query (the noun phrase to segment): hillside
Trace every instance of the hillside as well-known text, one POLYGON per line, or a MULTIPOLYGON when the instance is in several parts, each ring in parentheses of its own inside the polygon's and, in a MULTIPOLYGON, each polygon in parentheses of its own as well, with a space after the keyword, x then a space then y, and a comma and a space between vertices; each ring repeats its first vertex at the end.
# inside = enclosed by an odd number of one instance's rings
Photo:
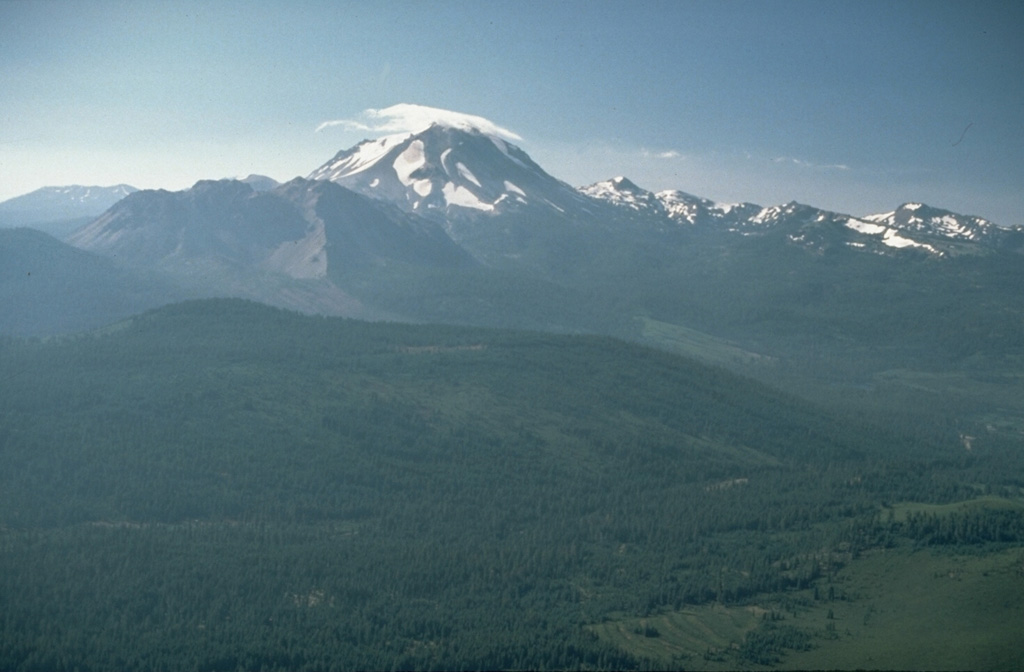
MULTIPOLYGON (((1020 453, 994 435, 965 446, 915 427, 874 425, 809 405, 754 382, 669 354, 605 338, 433 326, 378 324, 300 315, 231 299, 171 305, 96 333, 45 342, 0 341, 0 543, 0 599, 7 607, 0 623, 0 667, 7 669, 238 669, 681 667, 691 653, 637 648, 596 627, 696 609, 753 607, 772 614, 790 599, 824 600, 833 577, 874 549, 924 548, 983 549, 1024 539, 1019 517, 1005 515, 1022 500, 1020 453)), ((735 649, 707 640, 708 665, 750 666, 830 643, 822 622, 784 635, 759 621, 733 631, 735 649)), ((915 634, 943 652, 949 633, 915 634)))
POLYGON ((158 278, 144 270, 132 271, 119 267, 110 260, 69 246, 42 232, 26 228, 0 229, 0 334, 15 336, 48 336, 97 328, 154 307, 193 296, 166 278, 158 278))

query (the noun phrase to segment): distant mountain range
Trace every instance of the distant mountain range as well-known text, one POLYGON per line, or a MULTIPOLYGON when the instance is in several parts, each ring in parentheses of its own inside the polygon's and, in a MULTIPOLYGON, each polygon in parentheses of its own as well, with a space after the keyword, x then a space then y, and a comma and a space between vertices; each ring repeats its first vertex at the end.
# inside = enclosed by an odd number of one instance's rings
MULTIPOLYGON (((494 229, 492 222, 516 219, 518 228, 529 228, 525 221, 553 220, 601 229, 630 228, 639 232, 668 231, 681 227, 708 227, 751 236, 772 228, 792 228, 791 243, 815 247, 827 239, 858 249, 882 254, 911 249, 939 257, 984 248, 1018 249, 1022 244, 1022 227, 1004 228, 980 217, 963 215, 917 203, 905 203, 892 212, 856 217, 796 203, 766 207, 750 203, 722 204, 677 190, 652 193, 621 176, 577 189, 551 176, 519 148, 500 137, 465 128, 435 124, 423 131, 368 140, 340 153, 309 174, 308 180, 332 182, 441 225, 455 243, 471 248, 480 245, 480 229, 494 229)), ((98 216, 137 189, 124 184, 113 187, 49 187, 0 203, 0 225, 44 227, 98 216)), ((259 192, 270 192, 281 185, 267 176, 252 175, 237 181, 259 192)), ((90 250, 92 237, 77 233, 75 245, 90 250)), ((235 220, 251 218, 257 209, 230 215, 235 220)), ((490 250, 484 245, 477 254, 486 258, 488 251, 508 254, 511 250, 490 250)), ((93 235, 105 225, 89 222, 93 235)))
POLYGON ((45 187, 24 195, 0 202, 0 215, 5 223, 16 221, 21 224, 51 221, 99 214, 129 194, 138 190, 134 187, 122 184, 111 187, 85 186, 76 185, 66 186, 45 187))
POLYGON ((0 228, 7 227, 29 226, 62 238, 89 219, 96 217, 127 195, 136 191, 135 187, 123 184, 109 187, 72 185, 64 186, 45 187, 24 195, 0 202, 0 228))
POLYGON ((794 227, 793 243, 815 245, 811 229, 834 230, 842 226, 846 245, 878 253, 910 248, 938 256, 958 253, 962 243, 978 243, 986 247, 1020 246, 1021 228, 1005 229, 977 216, 966 216, 909 202, 890 213, 855 217, 795 203, 766 207, 749 203, 723 204, 675 190, 652 194, 622 176, 577 189, 550 176, 522 150, 500 138, 469 130, 435 125, 420 133, 395 135, 364 142, 340 153, 309 175, 309 179, 329 180, 375 199, 391 202, 408 211, 442 222, 456 241, 472 237, 471 226, 480 227, 479 220, 528 214, 535 218, 554 218, 593 226, 626 220, 647 230, 663 230, 673 226, 718 227, 749 235, 771 227, 794 227))
POLYGON ((721 204, 676 190, 665 191, 654 194, 638 187, 623 176, 581 188, 581 192, 646 217, 667 220, 677 225, 721 227, 747 236, 772 227, 796 228, 790 241, 812 247, 821 244, 828 231, 841 235, 843 245, 882 254, 899 249, 920 250, 939 257, 964 251, 963 243, 978 243, 984 247, 1018 249, 1023 241, 1021 227, 1009 230, 977 216, 966 216, 916 203, 905 203, 892 212, 856 217, 831 212, 794 202, 779 206, 763 207, 751 203, 721 204))
MULTIPOLYGON (((243 297, 301 311, 368 318, 521 327, 559 331, 605 333, 697 354, 716 361, 738 349, 766 360, 857 354, 881 366, 940 352, 945 361, 1018 350, 1022 305, 1024 230, 915 203, 905 203, 891 212, 857 217, 794 202, 766 207, 750 203, 722 204, 677 190, 652 193, 621 176, 577 189, 553 177, 512 142, 471 128, 435 124, 421 132, 368 140, 338 154, 302 178, 281 185, 265 177, 200 182, 184 191, 114 189, 102 192, 113 203, 65 238, 74 248, 107 258, 117 273, 158 274, 168 299, 182 295, 243 297), (713 353, 679 334, 703 334, 725 345, 713 353)), ((88 200, 96 207, 98 192, 51 189, 0 204, 0 212, 30 203, 88 200)), ((52 298, 40 294, 24 301, 46 306, 52 298)))

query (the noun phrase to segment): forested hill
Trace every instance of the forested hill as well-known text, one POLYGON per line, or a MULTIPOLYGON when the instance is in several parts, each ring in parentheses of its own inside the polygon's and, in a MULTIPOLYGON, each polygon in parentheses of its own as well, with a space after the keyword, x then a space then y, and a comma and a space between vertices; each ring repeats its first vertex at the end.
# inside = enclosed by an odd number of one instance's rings
MULTIPOLYGON (((13 415, 5 427, 8 437, 27 438, 40 432, 61 437, 60 445, 100 443, 89 437, 111 434, 121 437, 86 460, 89 471, 112 458, 119 445, 131 451, 130 462, 157 462, 145 468, 147 483, 136 474, 118 487, 139 487, 139 497, 151 496, 178 469, 196 470, 199 465, 183 464, 164 474, 163 467, 193 451, 229 470, 227 483, 196 472, 187 487, 214 486, 200 497, 182 495, 157 503, 149 513, 169 522, 192 516, 247 515, 247 506, 266 505, 266 493, 245 479, 276 475, 286 482, 289 469, 329 463, 342 455, 326 448, 335 444, 345 448, 344 469, 351 474, 360 460, 393 452, 423 462, 450 450, 443 438, 450 433, 483 433, 505 454, 521 456, 527 445, 544 449, 535 455, 593 472, 616 456, 640 463, 665 460, 689 483, 740 476, 748 467, 898 454, 924 447, 889 430, 855 424, 747 379, 680 357, 607 338, 439 326, 374 323, 302 315, 240 300, 209 300, 169 305, 97 333, 37 344, 11 341, 5 346, 3 404, 13 415), (367 454, 350 452, 349 440, 362 436, 367 454), (241 499, 235 508, 224 508, 228 492, 241 499), (45 411, 48 421, 34 424, 45 411)), ((95 502, 60 508, 81 518, 141 516, 129 498, 117 507, 98 511, 95 502)), ((43 496, 30 515, 41 516, 65 496, 43 496)), ((280 497, 311 498, 311 493, 281 492, 280 497)), ((925 450, 941 452, 950 445, 929 444, 925 450)), ((328 507, 329 501, 316 498, 309 506, 328 507)), ((326 471, 310 475, 328 484, 326 471)), ((77 473, 78 488, 85 487, 84 472, 77 473)))
MULTIPOLYGON (((0 669, 258 669, 637 667, 680 664, 631 652, 597 637, 590 626, 609 618, 681 609, 684 604, 732 603, 775 591, 806 589, 860 549, 878 543, 878 507, 894 501, 948 502, 1015 489, 1000 445, 979 445, 969 454, 940 427, 932 437, 835 415, 734 375, 670 355, 606 338, 361 322, 296 314, 234 299, 168 305, 97 333, 48 341, 0 340, 0 604, 0 669)), ((1003 521, 1000 534, 1011 540, 1020 531, 1003 521)))

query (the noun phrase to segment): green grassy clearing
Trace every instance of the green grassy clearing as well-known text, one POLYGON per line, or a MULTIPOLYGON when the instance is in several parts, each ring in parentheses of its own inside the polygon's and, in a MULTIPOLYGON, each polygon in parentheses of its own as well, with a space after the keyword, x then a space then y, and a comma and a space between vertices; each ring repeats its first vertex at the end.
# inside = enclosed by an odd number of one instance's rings
POLYGON ((642 317, 642 341, 648 344, 678 354, 695 358, 705 362, 720 365, 732 365, 769 364, 775 361, 771 357, 743 349, 727 341, 702 332, 679 325, 642 317))
POLYGON ((758 626, 763 609, 755 606, 743 607, 730 607, 714 604, 704 605, 644 618, 630 618, 593 625, 590 629, 603 639, 635 654, 652 659, 681 665, 687 669, 726 669, 725 661, 732 658, 728 653, 739 647, 747 633, 758 626))
POLYGON ((974 499, 944 504, 937 504, 914 502, 902 502, 883 509, 883 521, 888 515, 888 511, 892 511, 892 522, 904 522, 913 514, 935 515, 941 518, 955 514, 959 514, 974 512, 981 510, 1014 510, 1024 512, 1024 501, 994 496, 985 496, 974 499))
POLYGON ((784 666, 795 669, 967 669, 976 670, 1021 669, 1024 664, 1024 650, 1018 645, 1024 628, 1024 550, 1015 549, 979 556, 962 556, 929 551, 886 551, 866 555, 839 573, 836 580, 842 591, 853 599, 818 604, 794 619, 822 632, 834 622, 836 639, 821 639, 812 651, 792 653, 785 658, 784 666), (830 608, 835 618, 827 619, 830 608))
POLYGON ((769 669, 741 657, 743 638, 765 624, 766 614, 777 614, 777 626, 796 629, 811 635, 811 649, 804 651, 784 650, 776 667, 787 669, 891 669, 980 670, 1021 669, 1024 664, 1024 651, 1017 645, 1024 630, 1024 549, 1009 549, 982 555, 958 555, 938 551, 903 548, 869 552, 848 564, 831 579, 820 579, 814 589, 767 597, 756 604, 737 606, 706 605, 649 617, 608 621, 589 628, 601 638, 632 653, 693 670, 769 669))

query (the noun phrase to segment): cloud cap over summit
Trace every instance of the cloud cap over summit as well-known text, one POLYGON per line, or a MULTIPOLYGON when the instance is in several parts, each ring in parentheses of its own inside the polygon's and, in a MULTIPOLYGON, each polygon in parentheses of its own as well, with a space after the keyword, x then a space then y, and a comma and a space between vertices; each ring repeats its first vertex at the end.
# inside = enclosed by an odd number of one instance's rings
POLYGON ((341 126, 348 130, 359 130, 381 134, 404 133, 420 133, 434 124, 462 130, 476 130, 486 134, 514 140, 522 140, 521 136, 483 117, 444 109, 406 103, 400 103, 386 108, 379 109, 371 108, 363 110, 357 118, 325 121, 316 128, 317 132, 336 126, 341 126))

